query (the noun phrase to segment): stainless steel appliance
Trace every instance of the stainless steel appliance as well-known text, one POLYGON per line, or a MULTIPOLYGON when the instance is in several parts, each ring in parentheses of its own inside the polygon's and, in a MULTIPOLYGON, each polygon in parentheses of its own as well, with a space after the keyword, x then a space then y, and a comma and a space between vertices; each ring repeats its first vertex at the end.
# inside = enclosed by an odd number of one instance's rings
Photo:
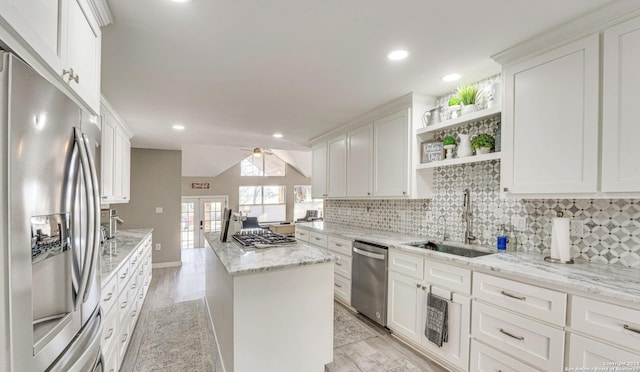
POLYGON ((7 218, 2 219, 2 230, 7 232, 3 239, 0 260, 1 282, 0 301, 0 370, 21 371, 102 371, 100 343, 103 319, 100 310, 99 225, 99 188, 96 164, 100 153, 100 127, 95 117, 91 117, 58 89, 14 55, 0 52, 0 118, 3 130, 0 136, 0 162, 6 175, 0 188, 6 201, 7 218))
POLYGON ((361 313, 382 326, 386 326, 387 304, 388 251, 388 247, 372 243, 356 240, 353 245, 352 274, 352 286, 351 305, 361 313))

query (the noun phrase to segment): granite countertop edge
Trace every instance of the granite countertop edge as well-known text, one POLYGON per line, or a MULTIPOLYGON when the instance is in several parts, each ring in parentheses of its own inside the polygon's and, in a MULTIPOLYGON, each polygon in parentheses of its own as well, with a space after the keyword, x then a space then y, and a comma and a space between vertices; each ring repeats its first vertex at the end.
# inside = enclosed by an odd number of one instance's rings
POLYGON ((338 257, 324 249, 301 242, 293 244, 269 248, 259 249, 248 247, 243 247, 233 242, 220 242, 218 233, 207 233, 205 236, 212 250, 216 255, 229 275, 234 276, 247 275, 279 270, 283 270, 298 267, 334 262, 338 260, 338 257))
POLYGON ((577 258, 574 265, 563 265, 544 262, 542 255, 523 252, 498 253, 495 248, 475 245, 468 245, 458 242, 446 241, 447 244, 484 251, 496 252, 495 254, 472 258, 458 256, 418 248, 406 245, 411 242, 428 240, 439 244, 443 240, 422 236, 337 226, 320 222, 296 224, 306 229, 349 239, 368 241, 389 246, 405 252, 469 267, 471 269, 487 273, 499 273, 513 280, 530 280, 552 289, 576 292, 599 296, 610 301, 620 300, 635 305, 640 305, 640 269, 596 263, 591 263, 577 258))
POLYGON ((105 244, 101 245, 101 285, 103 286, 110 281, 133 251, 135 251, 146 238, 153 232, 153 228, 146 228, 144 229, 139 229, 119 230, 114 238, 109 240, 105 244))

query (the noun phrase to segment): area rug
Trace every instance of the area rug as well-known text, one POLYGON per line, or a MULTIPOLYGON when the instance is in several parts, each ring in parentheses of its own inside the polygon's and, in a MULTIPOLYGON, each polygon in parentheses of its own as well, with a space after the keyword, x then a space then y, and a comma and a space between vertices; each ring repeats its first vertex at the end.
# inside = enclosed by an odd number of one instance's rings
POLYGON ((338 306, 334 306, 334 348, 342 346, 374 337, 376 337, 376 334, 347 310, 338 306))
POLYGON ((213 370, 209 349, 207 345, 207 327, 203 300, 194 300, 174 304, 154 309, 150 311, 146 324, 142 341, 135 364, 134 371, 142 371, 146 372, 155 371, 205 372, 213 370))

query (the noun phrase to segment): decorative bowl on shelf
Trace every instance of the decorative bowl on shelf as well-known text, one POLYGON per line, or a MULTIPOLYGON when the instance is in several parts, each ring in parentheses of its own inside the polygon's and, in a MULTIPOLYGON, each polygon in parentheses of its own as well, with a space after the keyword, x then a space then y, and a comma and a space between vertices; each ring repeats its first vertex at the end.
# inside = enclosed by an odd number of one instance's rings
POLYGON ((491 148, 489 147, 481 147, 476 149, 476 155, 480 155, 487 154, 491 152, 491 148))

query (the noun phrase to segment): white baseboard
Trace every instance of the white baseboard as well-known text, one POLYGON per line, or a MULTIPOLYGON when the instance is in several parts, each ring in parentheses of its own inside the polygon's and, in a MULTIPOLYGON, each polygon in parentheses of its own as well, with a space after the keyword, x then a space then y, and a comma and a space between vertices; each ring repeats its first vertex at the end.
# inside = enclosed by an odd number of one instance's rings
POLYGON ((162 268, 177 267, 182 266, 182 262, 180 261, 174 261, 172 262, 153 263, 152 265, 153 270, 154 269, 158 268, 162 268))

